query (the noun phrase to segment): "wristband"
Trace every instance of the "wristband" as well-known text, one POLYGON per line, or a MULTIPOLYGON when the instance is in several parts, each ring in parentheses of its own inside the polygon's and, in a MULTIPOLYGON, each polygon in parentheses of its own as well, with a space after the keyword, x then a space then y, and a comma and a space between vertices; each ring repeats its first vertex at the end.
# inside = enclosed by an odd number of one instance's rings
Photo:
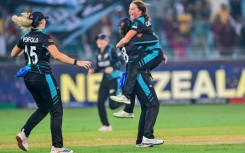
POLYGON ((74 59, 74 65, 77 65, 77 59, 74 59))

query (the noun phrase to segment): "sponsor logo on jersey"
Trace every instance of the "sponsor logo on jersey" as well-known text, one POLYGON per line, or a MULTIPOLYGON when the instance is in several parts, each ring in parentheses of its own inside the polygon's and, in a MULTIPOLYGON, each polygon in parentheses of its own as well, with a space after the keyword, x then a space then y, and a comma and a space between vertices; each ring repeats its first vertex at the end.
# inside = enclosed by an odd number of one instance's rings
POLYGON ((48 42, 53 42, 53 40, 54 39, 50 38, 49 37, 48 42))
POLYGON ((108 60, 106 61, 97 62, 99 63, 97 64, 101 67, 105 67, 110 66, 110 61, 108 60))
POLYGON ((40 39, 33 37, 24 37, 23 40, 23 42, 29 42, 34 43, 38 43, 38 40, 40 39))
POLYGON ((137 36, 137 37, 141 37, 142 35, 142 33, 138 33, 137 36))

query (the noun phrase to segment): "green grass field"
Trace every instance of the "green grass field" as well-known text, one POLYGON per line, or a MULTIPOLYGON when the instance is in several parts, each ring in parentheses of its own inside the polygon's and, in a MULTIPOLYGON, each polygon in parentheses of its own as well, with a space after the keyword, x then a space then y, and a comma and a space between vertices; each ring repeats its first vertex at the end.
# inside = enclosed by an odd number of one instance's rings
MULTIPOLYGON (((110 122, 113 128, 113 132, 107 133, 98 132, 97 129, 101 126, 96 107, 89 108, 64 109, 63 135, 65 147, 73 149, 75 153, 161 153, 245 153, 245 105, 182 105, 180 106, 161 106, 159 116, 155 128, 155 136, 165 140, 165 144, 148 148, 136 148, 135 145, 140 108, 136 106, 135 111, 136 118, 132 119, 122 119, 114 118, 111 114, 116 111, 108 110, 108 114, 110 122)), ((16 110, 0 110, 0 119, 1 123, 0 130, 0 153, 21 153, 16 143, 15 136, 30 115, 35 110, 31 109, 20 109, 16 110)), ((51 144, 50 127, 49 125, 50 121, 48 115, 32 132, 29 138, 29 152, 34 153, 49 153, 51 144)))

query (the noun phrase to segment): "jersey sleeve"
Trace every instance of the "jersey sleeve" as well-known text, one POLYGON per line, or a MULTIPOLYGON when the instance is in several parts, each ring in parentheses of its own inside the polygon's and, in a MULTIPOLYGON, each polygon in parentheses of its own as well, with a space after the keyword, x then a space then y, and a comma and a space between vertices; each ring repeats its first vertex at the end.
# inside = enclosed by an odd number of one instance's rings
POLYGON ((98 64, 99 60, 98 59, 98 54, 96 57, 96 68, 94 69, 94 73, 97 73, 101 71, 102 69, 98 64))
POLYGON ((21 49, 24 49, 23 39, 20 39, 18 43, 17 42, 17 47, 21 49))
POLYGON ((43 38, 43 45, 46 47, 50 46, 48 45, 53 45, 54 44, 53 40, 49 35, 45 35, 43 38))
POLYGON ((111 64, 114 69, 119 69, 119 71, 124 63, 124 60, 122 56, 121 52, 117 51, 116 49, 112 49, 111 53, 112 55, 112 59, 111 64))
POLYGON ((144 25, 142 24, 143 23, 137 20, 135 21, 134 21, 132 26, 131 29, 132 30, 136 31, 140 33, 144 30, 144 25))

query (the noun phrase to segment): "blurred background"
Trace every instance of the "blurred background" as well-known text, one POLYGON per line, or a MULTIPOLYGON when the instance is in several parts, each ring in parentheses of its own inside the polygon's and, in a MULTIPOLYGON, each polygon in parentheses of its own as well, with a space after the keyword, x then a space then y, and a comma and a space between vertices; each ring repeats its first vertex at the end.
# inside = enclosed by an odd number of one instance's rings
MULTIPOLYGON (((159 36, 161 45, 165 54, 168 56, 169 62, 167 65, 160 65, 153 73, 155 83, 155 87, 160 100, 165 104, 200 103, 235 103, 244 101, 245 85, 244 58, 245 60, 245 0, 145 0, 147 3, 151 4, 148 9, 150 14, 154 32, 159 36)), ((24 57, 20 57, 13 59, 10 58, 10 52, 21 36, 21 30, 11 20, 13 13, 18 15, 22 12, 42 11, 45 14, 49 15, 48 23, 46 29, 53 39, 59 50, 73 57, 83 60, 89 60, 94 61, 94 56, 98 53, 94 38, 99 33, 107 34, 111 38, 111 43, 115 45, 121 38, 118 32, 118 21, 123 17, 128 17, 128 8, 131 0, 9 0, 5 1, 1 0, 0 5, 0 96, 0 106, 11 105, 19 107, 29 107, 33 106, 33 100, 26 90, 22 80, 14 77, 19 68, 24 65, 24 57)), ((65 104, 70 104, 67 106, 78 106, 97 101, 96 100, 97 85, 92 89, 91 85, 99 80, 87 76, 86 72, 70 66, 63 65, 53 60, 54 66, 54 73, 61 87, 62 97, 65 104)))

